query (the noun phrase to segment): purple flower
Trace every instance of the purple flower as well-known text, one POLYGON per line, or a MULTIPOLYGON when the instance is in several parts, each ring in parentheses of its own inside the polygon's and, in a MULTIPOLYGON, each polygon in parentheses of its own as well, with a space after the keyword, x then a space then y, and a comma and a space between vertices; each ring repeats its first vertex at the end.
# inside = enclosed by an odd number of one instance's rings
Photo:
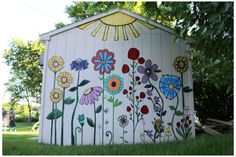
POLYGON ((160 97, 155 96, 154 99, 154 103, 156 104, 160 103, 159 102, 160 97))
POLYGON ((149 96, 152 96, 152 90, 147 90, 146 94, 149 96))
POLYGON ((152 130, 147 130, 145 131, 147 136, 150 138, 154 137, 153 136, 152 132, 154 131, 152 130))
POLYGON ((155 81, 157 81, 157 79, 158 79, 156 74, 155 72, 158 68, 159 67, 155 64, 152 64, 151 60, 149 58, 145 63, 145 67, 142 66, 138 66, 137 71, 142 74, 144 74, 142 78, 142 83, 145 84, 149 81, 150 78, 155 81))
POLYGON ((77 59, 73 61, 72 62, 70 65, 71 66, 71 70, 75 69, 77 71, 84 70, 88 68, 88 64, 90 64, 86 61, 88 60, 83 60, 80 58, 77 59))
POLYGON ((101 87, 97 86, 96 87, 92 87, 86 90, 83 94, 80 100, 80 103, 81 105, 86 104, 86 105, 90 104, 94 104, 96 100, 97 102, 98 100, 98 99, 102 92, 103 91, 101 87))

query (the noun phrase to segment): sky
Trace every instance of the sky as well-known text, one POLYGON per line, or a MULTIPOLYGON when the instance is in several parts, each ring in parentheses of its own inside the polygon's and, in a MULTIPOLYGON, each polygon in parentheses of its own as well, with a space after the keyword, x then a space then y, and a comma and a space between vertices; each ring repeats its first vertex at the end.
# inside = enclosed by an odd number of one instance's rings
POLYGON ((1 18, 0 27, 0 104, 8 99, 9 95, 5 91, 6 89, 4 85, 8 80, 10 76, 9 71, 9 67, 5 64, 3 62, 2 54, 5 49, 9 48, 8 45, 12 38, 19 38, 25 41, 39 39, 39 35, 55 29, 55 23, 62 22, 66 24, 70 23, 70 19, 68 18, 68 14, 65 13, 65 6, 72 4, 72 0, 4 0, 0 2, 0 20, 1 18))

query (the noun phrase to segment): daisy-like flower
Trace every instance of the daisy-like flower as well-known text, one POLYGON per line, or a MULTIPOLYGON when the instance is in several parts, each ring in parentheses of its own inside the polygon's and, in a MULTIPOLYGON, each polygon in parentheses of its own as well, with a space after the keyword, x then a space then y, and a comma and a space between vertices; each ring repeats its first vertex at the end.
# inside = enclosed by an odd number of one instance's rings
POLYGON ((114 75, 109 75, 105 80, 104 86, 105 86, 104 88, 108 93, 112 95, 116 95, 120 93, 122 91, 123 87, 123 79, 118 75, 112 74, 114 75))
POLYGON ((50 98, 52 102, 57 103, 62 99, 62 95, 63 95, 62 91, 58 88, 53 89, 50 93, 50 98))
POLYGON ((165 135, 167 136, 171 136, 171 128, 169 127, 167 127, 165 131, 165 135))
POLYGON ((54 72, 58 72, 59 71, 63 68, 64 64, 63 58, 60 56, 52 56, 49 60, 48 65, 49 69, 54 72))
POLYGON ((86 104, 86 105, 90 104, 94 104, 96 100, 97 102, 99 97, 103 91, 101 87, 97 86, 95 87, 88 88, 87 91, 86 89, 82 96, 80 100, 80 103, 81 105, 86 104))
POLYGON ((70 87, 70 86, 73 82, 73 78, 71 74, 65 71, 65 72, 58 73, 60 74, 57 76, 57 81, 59 86, 63 88, 67 88, 70 87))
POLYGON ((129 121, 128 120, 126 115, 122 115, 118 117, 119 125, 124 128, 126 126, 127 126, 129 121))
POLYGON ((185 73, 188 69, 188 58, 185 56, 179 56, 175 58, 173 65, 176 71, 180 73, 185 73))
POLYGON ((99 72, 102 76, 105 73, 109 74, 113 69, 114 71, 114 65, 116 61, 114 58, 114 53, 112 52, 110 52, 106 49, 102 50, 98 50, 96 56, 95 55, 92 59, 92 63, 94 63, 94 70, 97 71, 99 70, 99 72))
POLYGON ((176 97, 181 87, 181 85, 180 78, 178 76, 172 75, 163 75, 160 81, 160 88, 161 92, 165 95, 167 99, 171 100, 176 97))

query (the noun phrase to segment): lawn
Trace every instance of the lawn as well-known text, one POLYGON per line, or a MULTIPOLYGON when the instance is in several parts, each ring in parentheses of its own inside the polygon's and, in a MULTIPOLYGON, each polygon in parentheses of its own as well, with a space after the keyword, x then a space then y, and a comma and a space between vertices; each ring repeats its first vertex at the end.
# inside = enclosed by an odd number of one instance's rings
POLYGON ((31 131, 31 127, 24 124, 19 124, 18 128, 16 133, 3 133, 3 155, 107 155, 111 154, 120 155, 179 155, 233 155, 233 133, 231 132, 227 133, 223 135, 212 136, 208 135, 201 135, 189 141, 173 142, 158 144, 148 144, 126 145, 107 145, 103 147, 101 146, 81 146, 77 147, 69 146, 63 147, 50 145, 44 144, 39 144, 37 140, 33 139, 29 139, 37 136, 35 132, 31 131))

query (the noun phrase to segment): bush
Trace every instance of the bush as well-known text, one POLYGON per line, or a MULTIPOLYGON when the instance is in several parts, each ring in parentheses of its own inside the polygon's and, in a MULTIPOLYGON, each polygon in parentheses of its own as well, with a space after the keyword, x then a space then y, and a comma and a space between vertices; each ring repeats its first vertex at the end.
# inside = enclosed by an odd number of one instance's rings
POLYGON ((223 87, 217 88, 213 85, 209 83, 198 82, 194 82, 194 100, 196 113, 199 118, 200 122, 204 124, 205 123, 207 118, 214 118, 228 121, 233 119, 233 92, 227 93, 227 88, 223 87))

